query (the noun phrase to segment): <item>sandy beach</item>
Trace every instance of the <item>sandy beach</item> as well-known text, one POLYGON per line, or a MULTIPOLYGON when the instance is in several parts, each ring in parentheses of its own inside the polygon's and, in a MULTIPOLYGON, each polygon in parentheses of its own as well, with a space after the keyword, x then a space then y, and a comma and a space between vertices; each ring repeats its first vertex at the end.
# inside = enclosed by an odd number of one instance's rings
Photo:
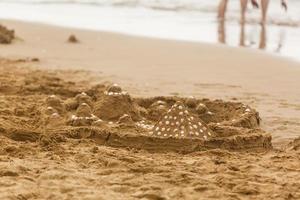
POLYGON ((16 38, 11 45, 0 45, 0 92, 1 96, 0 111, 2 123, 0 127, 0 170, 1 199, 227 199, 300 199, 299 141, 300 125, 300 63, 253 50, 201 43, 184 42, 138 37, 107 32, 99 32, 65 28, 35 23, 27 23, 18 21, 2 20, 2 24, 16 31, 16 38), (89 91, 92 97, 93 86, 100 84, 108 85, 116 82, 134 98, 148 98, 156 96, 178 96, 182 98, 193 96, 197 99, 223 100, 228 102, 245 104, 259 112, 259 127, 272 136, 272 148, 261 150, 251 150, 235 151, 219 148, 182 154, 174 152, 151 152, 141 148, 120 148, 102 145, 89 138, 58 137, 42 139, 38 136, 30 137, 27 132, 21 141, 12 135, 6 136, 6 123, 19 124, 23 127, 36 123, 35 118, 45 98, 55 92, 66 101, 80 92, 89 91), (68 43, 68 38, 73 33, 78 39, 79 43, 68 43), (22 85, 28 82, 28 88, 22 85))

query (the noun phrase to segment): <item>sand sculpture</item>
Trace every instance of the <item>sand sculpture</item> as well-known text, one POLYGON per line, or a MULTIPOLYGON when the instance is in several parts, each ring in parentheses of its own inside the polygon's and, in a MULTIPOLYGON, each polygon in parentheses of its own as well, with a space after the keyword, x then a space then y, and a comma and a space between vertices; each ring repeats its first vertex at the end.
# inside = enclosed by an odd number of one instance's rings
POLYGON ((196 116, 191 114, 181 101, 175 103, 167 113, 163 115, 161 119, 154 127, 150 134, 151 135, 159 137, 164 137, 187 138, 192 138, 197 137, 205 139, 205 140, 213 136, 213 132, 209 129, 205 123, 196 116))
MULTIPOLYGON (((259 128, 260 120, 258 112, 248 106, 238 102, 227 102, 220 100, 172 97, 137 98, 133 98, 118 85, 114 84, 107 87, 103 86, 89 89, 85 92, 74 94, 74 91, 55 95, 42 94, 35 99, 35 108, 42 107, 41 112, 31 110, 31 114, 14 117, 14 122, 7 121, 3 118, 0 128, 7 136, 24 140, 28 138, 32 141, 36 140, 40 134, 45 135, 58 134, 67 137, 95 139, 99 144, 116 147, 145 149, 151 151, 165 151, 190 152, 215 148, 221 148, 235 150, 255 148, 266 149, 271 148, 271 136, 259 128), (17 131, 11 128, 19 121, 23 130, 17 131)), ((24 107, 29 100, 21 103, 24 107)), ((62 88, 56 91, 63 91, 62 88)), ((63 81, 60 85, 64 85, 63 81)))
POLYGON ((137 120, 139 117, 139 111, 137 107, 138 107, 133 101, 129 94, 121 89, 121 87, 116 84, 111 85, 107 87, 107 88, 104 92, 104 94, 100 100, 96 102, 94 111, 96 116, 104 120, 117 120, 125 114, 130 116, 133 120, 137 120))
POLYGON ((8 29, 4 26, 0 25, 0 44, 10 44, 15 37, 14 30, 10 30, 8 29))
POLYGON ((64 114, 66 111, 65 106, 62 101, 59 97, 55 95, 52 95, 50 96, 46 99, 47 111, 52 114, 56 113, 60 115, 64 114))
POLYGON ((71 116, 70 124, 74 126, 86 126, 91 125, 95 122, 99 120, 101 120, 93 114, 92 113, 91 107, 86 103, 81 103, 78 107, 76 111, 76 114, 71 116))

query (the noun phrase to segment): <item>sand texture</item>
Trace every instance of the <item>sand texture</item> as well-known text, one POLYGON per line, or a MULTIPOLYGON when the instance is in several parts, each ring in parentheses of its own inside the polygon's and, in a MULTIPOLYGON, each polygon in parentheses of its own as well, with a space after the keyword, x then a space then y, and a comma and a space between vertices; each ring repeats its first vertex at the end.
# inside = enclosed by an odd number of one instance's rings
POLYGON ((173 97, 135 98, 123 91, 109 93, 112 89, 110 84, 106 85, 101 84, 91 85, 83 79, 75 81, 84 75, 88 78, 88 73, 83 71, 43 70, 33 68, 35 61, 15 61, 2 59, 0 65, 1 74, 0 139, 1 169, 0 178, 2 187, 1 199, 199 199, 203 198, 242 199, 253 198, 296 199, 300 197, 299 170, 299 139, 292 142, 283 150, 273 150, 271 144, 271 136, 259 128, 260 119, 257 111, 241 103, 216 100, 173 97), (178 101, 185 102, 181 103, 210 130, 212 134, 209 138, 183 136, 178 138, 174 137, 155 136, 150 133, 157 122, 164 119, 164 114, 157 114, 162 104, 169 108, 178 101), (100 117, 106 116, 108 120, 101 120, 95 113, 99 110, 99 106, 107 101, 112 102, 100 117), (112 116, 110 113, 115 105, 119 106, 120 114, 112 116), (112 103, 115 101, 126 102, 126 105, 112 103))
POLYGON ((93 32, 11 21, 3 21, 5 25, 15 30, 19 40, 9 45, 0 45, 0 199, 143 199, 147 200, 178 199, 300 199, 300 194, 300 103, 300 64, 298 63, 243 49, 236 49, 219 46, 133 37, 118 34, 93 32), (72 45, 66 40, 73 32, 80 42, 72 45))

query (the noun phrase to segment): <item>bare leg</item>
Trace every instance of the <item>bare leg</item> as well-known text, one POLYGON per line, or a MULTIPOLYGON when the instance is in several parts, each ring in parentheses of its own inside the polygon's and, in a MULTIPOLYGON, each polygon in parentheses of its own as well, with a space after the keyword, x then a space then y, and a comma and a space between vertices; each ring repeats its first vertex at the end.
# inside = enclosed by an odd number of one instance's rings
POLYGON ((259 48, 260 49, 264 50, 266 47, 267 39, 266 32, 266 28, 265 24, 262 24, 261 27, 260 39, 259 48))
POLYGON ((285 10, 286 12, 288 9, 288 8, 286 0, 281 0, 281 4, 282 6, 285 10))
POLYGON ((240 41, 239 45, 243 47, 245 46, 245 38, 246 40, 245 35, 245 22, 242 22, 240 25, 240 29, 241 27, 240 32, 240 41))
POLYGON ((241 6, 241 23, 244 23, 245 22, 245 18, 247 7, 248 0, 240 0, 241 6))
POLYGON ((226 33, 225 20, 220 20, 218 24, 218 39, 219 43, 221 43, 225 44, 226 42, 226 33))
POLYGON ((259 6, 257 0, 251 0, 252 6, 255 8, 259 8, 259 6))
POLYGON ((225 20, 225 15, 227 7, 228 0, 221 0, 219 4, 218 13, 218 19, 223 20, 225 20))
POLYGON ((228 0, 221 0, 219 4, 218 13, 218 17, 219 21, 218 26, 218 41, 221 43, 226 43, 226 38, 225 21, 225 15, 227 8, 228 0))
POLYGON ((266 23, 267 9, 268 11, 269 0, 261 0, 262 12, 262 24, 265 24, 266 23))

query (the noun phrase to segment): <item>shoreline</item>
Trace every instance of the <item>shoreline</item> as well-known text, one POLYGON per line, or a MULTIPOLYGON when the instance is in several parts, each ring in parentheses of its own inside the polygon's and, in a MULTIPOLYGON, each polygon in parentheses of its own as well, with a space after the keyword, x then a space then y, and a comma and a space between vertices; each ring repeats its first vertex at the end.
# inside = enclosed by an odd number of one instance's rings
MULTIPOLYGON (((281 22, 291 20, 290 15, 280 12, 275 5, 279 4, 271 4, 270 11, 270 19, 268 25, 264 28, 254 22, 259 19, 259 10, 249 10, 249 22, 242 26, 239 22, 238 4, 236 2, 230 6, 227 22, 224 24, 218 23, 215 12, 199 12, 195 13, 175 12, 167 12, 148 9, 123 7, 111 7, 83 6, 75 4, 69 5, 44 4, 29 5, 3 3, 0 18, 9 18, 19 20, 24 20, 30 22, 41 22, 54 25, 82 28, 99 31, 104 30, 138 36, 152 37, 157 38, 196 42, 208 42, 212 44, 221 43, 225 43, 230 46, 243 46, 253 49, 263 49, 271 54, 276 54, 295 59, 299 61, 298 55, 299 53, 296 44, 300 42, 297 37, 299 33, 297 28, 279 26, 281 22), (271 11, 280 13, 275 14, 271 11)), ((297 15, 292 15, 294 20, 298 19, 297 15)), ((212 6, 215 3, 211 2, 212 6)))
MULTIPOLYGON (((77 32, 75 31, 81 32, 102 33, 108 35, 112 35, 128 37, 143 39, 150 40, 156 40, 170 42, 184 43, 197 45, 206 45, 213 46, 217 48, 222 48, 222 47, 230 49, 238 49, 242 51, 244 50, 249 52, 251 53, 265 55, 271 57, 277 58, 290 62, 300 63, 300 60, 273 52, 266 51, 258 49, 246 47, 227 45, 229 44, 215 43, 202 41, 187 39, 183 39, 169 38, 154 36, 141 35, 137 34, 105 30, 100 30, 88 28, 83 28, 68 26, 60 25, 51 23, 41 22, 30 21, 24 20, 4 18, 0 18, 0 22, 14 23, 21 23, 35 25, 54 27, 61 29, 69 30, 72 32, 77 32)), ((22 40, 22 38, 17 38, 17 40, 20 39, 22 40)))

